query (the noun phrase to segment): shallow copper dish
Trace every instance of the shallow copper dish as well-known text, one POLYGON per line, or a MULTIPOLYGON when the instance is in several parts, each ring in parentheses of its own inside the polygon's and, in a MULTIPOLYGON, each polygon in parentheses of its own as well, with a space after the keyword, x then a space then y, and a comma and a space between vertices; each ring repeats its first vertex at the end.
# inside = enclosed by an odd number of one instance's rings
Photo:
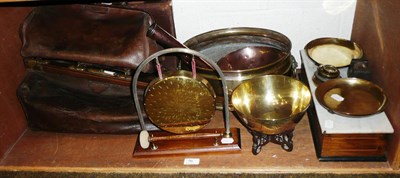
POLYGON ((295 126, 302 118, 311 101, 311 93, 307 86, 293 78, 281 75, 266 75, 264 76, 255 77, 240 84, 232 93, 232 103, 235 111, 239 118, 245 126, 252 130, 265 134, 272 135, 279 134, 288 131, 293 130, 295 126))
POLYGON ((348 40, 337 38, 319 38, 309 42, 305 47, 305 50, 308 57, 318 64, 321 65, 326 65, 328 64, 337 67, 342 67, 347 66, 351 63, 352 59, 359 59, 363 57, 363 51, 360 46, 356 43, 348 40))
POLYGON ((335 113, 339 115, 356 117, 359 116, 365 116, 375 114, 383 111, 387 100, 386 96, 381 88, 375 84, 365 80, 356 78, 341 78, 339 79, 333 79, 325 82, 319 85, 318 86, 315 92, 316 98, 320 104, 324 107, 330 112, 335 113))

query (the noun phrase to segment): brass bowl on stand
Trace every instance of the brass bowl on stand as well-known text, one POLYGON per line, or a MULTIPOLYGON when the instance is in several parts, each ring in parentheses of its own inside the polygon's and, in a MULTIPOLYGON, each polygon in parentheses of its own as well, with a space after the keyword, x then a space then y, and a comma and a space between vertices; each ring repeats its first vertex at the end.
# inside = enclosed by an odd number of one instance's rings
POLYGON ((235 113, 253 136, 254 145, 253 146, 253 153, 257 155, 260 151, 262 146, 270 141, 280 144, 284 150, 291 151, 293 147, 291 139, 296 124, 301 120, 311 101, 311 93, 307 86, 301 82, 293 78, 281 75, 263 75, 243 82, 232 92, 232 102, 235 113))

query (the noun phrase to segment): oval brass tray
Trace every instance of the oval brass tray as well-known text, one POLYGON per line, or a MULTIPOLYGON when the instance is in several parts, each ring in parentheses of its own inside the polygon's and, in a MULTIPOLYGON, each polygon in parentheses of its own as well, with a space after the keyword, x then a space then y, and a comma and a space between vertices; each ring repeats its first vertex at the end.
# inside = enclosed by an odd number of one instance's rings
POLYGON ((363 51, 360 46, 356 43, 348 40, 337 38, 319 38, 309 42, 305 47, 305 50, 308 57, 318 64, 321 65, 326 65, 328 64, 337 67, 342 67, 347 66, 351 63, 352 59, 359 59, 363 57, 363 51))
POLYGON ((320 84, 317 88, 315 92, 316 98, 321 105, 326 108, 329 112, 344 116, 356 117, 361 116, 366 116, 382 112, 386 104, 387 98, 382 89, 378 86, 368 81, 356 78, 341 78, 337 79, 332 79, 320 84))

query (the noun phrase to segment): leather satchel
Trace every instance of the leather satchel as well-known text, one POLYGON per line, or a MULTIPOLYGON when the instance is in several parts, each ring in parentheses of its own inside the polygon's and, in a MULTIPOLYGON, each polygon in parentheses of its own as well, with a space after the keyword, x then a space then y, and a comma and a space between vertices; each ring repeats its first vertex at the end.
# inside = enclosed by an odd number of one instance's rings
MULTIPOLYGON (((17 94, 25 112, 29 127, 34 130, 40 130, 60 132, 89 133, 136 133, 141 130, 132 98, 130 85, 132 75, 139 64, 150 55, 163 48, 153 40, 146 36, 149 27, 153 20, 147 12, 138 9, 139 5, 135 3, 135 8, 97 5, 74 5, 45 6, 34 8, 23 23, 21 27, 21 37, 23 45, 21 51, 28 73, 18 89, 17 94)), ((153 64, 149 64, 142 72, 139 82, 139 96, 143 96, 143 90, 149 81, 155 77, 153 64)), ((161 60, 165 67, 177 65, 175 60, 161 60)), ((146 127, 149 131, 158 129, 145 118, 146 127)), ((158 7, 165 11, 161 6, 146 6, 146 8, 158 7)), ((167 4, 165 0, 160 4, 167 4)), ((142 109, 144 103, 140 102, 142 109)), ((153 13, 158 11, 154 8, 153 13)))
MULTIPOLYGON (((79 78, 63 75, 39 72, 29 72, 21 84, 17 91, 17 95, 22 105, 26 115, 29 127, 33 130, 39 130, 59 132, 88 133, 106 133, 121 134, 136 133, 141 130, 135 107, 131 95, 129 95, 129 88, 113 84, 108 84, 96 81, 87 81, 87 79, 79 78)), ((159 130, 151 123, 145 118, 146 128, 150 130, 159 130)), ((143 95, 143 90, 138 90, 138 95, 143 95)), ((143 109, 143 103, 141 100, 140 103, 143 109)))
MULTIPOLYGON (((140 62, 156 51, 161 50, 155 41, 147 37, 147 31, 152 20, 148 13, 140 10, 109 6, 93 5, 83 5, 75 4, 72 5, 41 6, 33 9, 21 26, 21 35, 22 43, 21 54, 28 69, 31 69, 54 73, 59 73, 106 82, 129 86, 131 78, 131 75, 140 62)), ((150 73, 154 71, 154 66, 150 64, 142 71, 146 73, 150 73)))

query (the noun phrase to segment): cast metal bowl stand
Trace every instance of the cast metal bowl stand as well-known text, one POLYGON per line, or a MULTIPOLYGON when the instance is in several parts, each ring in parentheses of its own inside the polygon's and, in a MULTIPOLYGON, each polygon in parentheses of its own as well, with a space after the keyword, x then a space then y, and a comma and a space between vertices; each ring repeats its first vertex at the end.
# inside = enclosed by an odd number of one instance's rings
POLYGON ((280 145, 282 149, 290 153, 293 149, 293 141, 292 141, 294 129, 278 134, 274 135, 269 135, 248 129, 249 132, 253 137, 252 154, 256 155, 260 152, 262 147, 270 142, 280 145))
POLYGON ((140 63, 136 70, 132 80, 132 93, 134 102, 142 130, 139 134, 133 155, 135 157, 163 156, 166 155, 192 154, 216 152, 217 153, 228 153, 240 151, 240 131, 238 128, 232 129, 230 127, 229 112, 228 91, 226 81, 223 73, 217 64, 206 56, 196 51, 185 48, 169 48, 156 52, 140 63), (196 139, 196 134, 178 135, 171 135, 164 132, 158 133, 149 133, 146 128, 142 111, 139 102, 137 91, 137 82, 140 74, 144 67, 151 61, 161 56, 170 53, 183 53, 199 57, 197 58, 216 70, 221 79, 224 99, 223 113, 225 129, 211 129, 213 133, 206 131, 206 133, 199 133, 197 136, 201 137, 201 135, 211 135, 211 144, 206 143, 206 145, 203 143, 205 139, 196 139), (215 132, 220 132, 223 131, 221 135, 216 137, 215 132), (164 142, 171 142, 171 140, 175 140, 173 144, 169 144, 164 142), (155 140, 159 141, 157 147, 154 142, 155 140), (164 146, 162 149, 160 145, 164 146), (179 137, 184 137, 183 139, 179 137))

